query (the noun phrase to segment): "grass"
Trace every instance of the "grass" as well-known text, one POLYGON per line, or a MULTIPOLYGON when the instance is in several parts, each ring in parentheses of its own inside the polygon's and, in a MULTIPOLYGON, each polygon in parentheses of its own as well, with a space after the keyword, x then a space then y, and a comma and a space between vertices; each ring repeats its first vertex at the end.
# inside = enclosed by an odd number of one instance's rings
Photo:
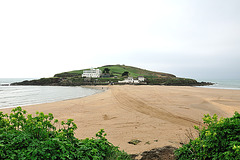
MULTIPOLYGON (((105 69, 103 68, 109 68, 110 70, 110 74, 114 75, 115 76, 121 77, 123 72, 127 71, 128 72, 130 73, 129 76, 134 77, 142 76, 149 77, 175 77, 174 75, 166 73, 158 72, 151 71, 135 67, 122 65, 108 65, 100 67, 96 68, 99 69, 102 71, 105 69)), ((83 70, 72 70, 74 71, 65 72, 57 74, 58 76, 64 73, 79 74, 79 75, 83 74, 83 70)), ((85 68, 84 70, 86 70, 85 68)))

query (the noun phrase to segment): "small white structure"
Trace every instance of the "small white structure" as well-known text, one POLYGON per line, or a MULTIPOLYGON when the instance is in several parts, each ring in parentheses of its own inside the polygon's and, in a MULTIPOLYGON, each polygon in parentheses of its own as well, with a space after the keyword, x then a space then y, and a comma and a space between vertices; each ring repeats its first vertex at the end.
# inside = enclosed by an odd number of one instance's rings
POLYGON ((133 83, 134 81, 133 77, 128 77, 128 78, 124 80, 128 81, 128 83, 133 83))
POLYGON ((82 77, 93 78, 99 78, 101 76, 102 72, 100 69, 95 69, 91 68, 90 70, 84 70, 82 76, 82 77))
POLYGON ((139 80, 133 80, 134 85, 135 84, 139 83, 139 80))
POLYGON ((146 80, 145 79, 143 76, 139 76, 138 79, 141 83, 142 82, 146 80))
POLYGON ((118 81, 118 83, 135 83, 133 84, 139 83, 139 80, 134 80, 133 77, 129 77, 127 78, 122 81, 118 81))

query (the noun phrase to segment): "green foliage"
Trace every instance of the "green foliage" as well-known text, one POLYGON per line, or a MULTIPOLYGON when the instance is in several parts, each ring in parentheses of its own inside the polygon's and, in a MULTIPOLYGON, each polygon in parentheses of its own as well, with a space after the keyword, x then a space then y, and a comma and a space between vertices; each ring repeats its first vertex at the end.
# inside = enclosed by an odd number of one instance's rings
POLYGON ((61 123, 56 120, 51 113, 45 114, 37 112, 35 117, 30 114, 26 115, 27 112, 20 107, 16 107, 18 108, 13 109, 11 115, 0 113, 0 159, 81 159, 92 160, 115 159, 130 159, 128 155, 124 152, 119 150, 119 148, 113 145, 105 138, 106 134, 102 128, 96 135, 97 138, 86 139, 80 140, 74 137, 74 132, 77 128, 76 124, 74 123, 72 119, 68 119, 67 122, 61 121, 61 123), (59 125, 59 128, 55 127, 59 125))
POLYGON ((104 68, 103 73, 109 73, 110 69, 108 68, 104 68))
POLYGON ((125 77, 125 76, 128 77, 130 73, 127 71, 126 71, 122 73, 122 76, 125 77))
POLYGON ((155 77, 162 76, 166 76, 175 77, 174 75, 160 72, 156 72, 150 71, 143 69, 135 67, 123 65, 105 65, 107 66, 99 67, 100 70, 101 68, 102 72, 106 67, 110 69, 111 70, 111 74, 113 74, 115 76, 121 77, 123 72, 127 71, 128 72, 130 73, 132 77, 145 76, 143 77, 150 76, 157 76, 155 77))
POLYGON ((64 73, 55 74, 54 77, 59 77, 63 78, 70 77, 80 76, 81 74, 80 73, 72 72, 62 72, 64 73))
POLYGON ((240 113, 235 112, 234 116, 230 118, 221 118, 219 121, 216 114, 212 117, 208 115, 204 116, 203 120, 207 127, 200 128, 196 126, 195 127, 199 132, 199 137, 195 139, 190 141, 189 143, 184 145, 174 153, 179 157, 177 158, 181 160, 192 159, 212 159, 217 160, 222 159, 231 160, 240 159, 240 113))
POLYGON ((174 78, 168 77, 158 78, 152 77, 148 77, 147 80, 146 80, 148 84, 153 85, 169 85, 184 86, 200 85, 202 85, 202 84, 193 79, 181 78, 174 78))

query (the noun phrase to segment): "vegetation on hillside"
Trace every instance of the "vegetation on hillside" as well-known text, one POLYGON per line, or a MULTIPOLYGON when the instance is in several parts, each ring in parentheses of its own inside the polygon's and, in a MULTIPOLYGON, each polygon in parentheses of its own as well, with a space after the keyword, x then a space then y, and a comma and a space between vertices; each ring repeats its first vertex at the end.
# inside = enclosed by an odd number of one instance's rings
MULTIPOLYGON (((141 69, 136 67, 121 65, 107 65, 100 67, 99 67, 95 69, 100 69, 103 73, 106 67, 107 68, 108 68, 111 75, 112 75, 116 76, 121 77, 124 72, 129 72, 129 76, 135 77, 142 76, 149 77, 147 76, 156 77, 176 77, 176 76, 171 74, 159 72, 147 71, 149 70, 141 69)), ((56 77, 64 77, 69 76, 67 77, 79 75, 83 74, 83 70, 74 70, 74 71, 59 73, 53 76, 56 77)))
POLYGON ((227 160, 233 160, 240 159, 240 114, 237 112, 235 112, 234 116, 230 118, 221 118, 218 120, 217 114, 212 117, 206 114, 203 119, 204 123, 206 126, 201 129, 195 125, 195 127, 199 132, 199 137, 193 140, 179 148, 175 153, 179 160, 197 159, 201 160, 208 159, 218 160, 222 159, 227 160))
POLYGON ((99 160, 131 159, 124 151, 120 151, 118 147, 115 146, 108 141, 105 136, 104 130, 102 129, 96 134, 96 138, 88 138, 79 140, 74 136, 74 132, 77 128, 76 124, 74 123, 72 119, 68 119, 67 122, 58 122, 57 118, 56 120, 51 113, 47 114, 36 112, 36 117, 30 114, 26 115, 28 113, 20 107, 16 107, 18 108, 13 109, 11 115, 0 113, 0 159, 69 159, 99 160))

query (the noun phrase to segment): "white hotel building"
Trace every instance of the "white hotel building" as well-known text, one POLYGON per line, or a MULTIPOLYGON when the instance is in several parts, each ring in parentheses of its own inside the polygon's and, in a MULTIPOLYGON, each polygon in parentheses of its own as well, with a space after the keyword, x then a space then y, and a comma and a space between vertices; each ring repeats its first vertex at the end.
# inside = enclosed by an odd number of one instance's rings
POLYGON ((82 76, 82 77, 95 78, 99 78, 101 76, 102 72, 100 69, 95 69, 91 68, 90 70, 84 70, 82 76))

